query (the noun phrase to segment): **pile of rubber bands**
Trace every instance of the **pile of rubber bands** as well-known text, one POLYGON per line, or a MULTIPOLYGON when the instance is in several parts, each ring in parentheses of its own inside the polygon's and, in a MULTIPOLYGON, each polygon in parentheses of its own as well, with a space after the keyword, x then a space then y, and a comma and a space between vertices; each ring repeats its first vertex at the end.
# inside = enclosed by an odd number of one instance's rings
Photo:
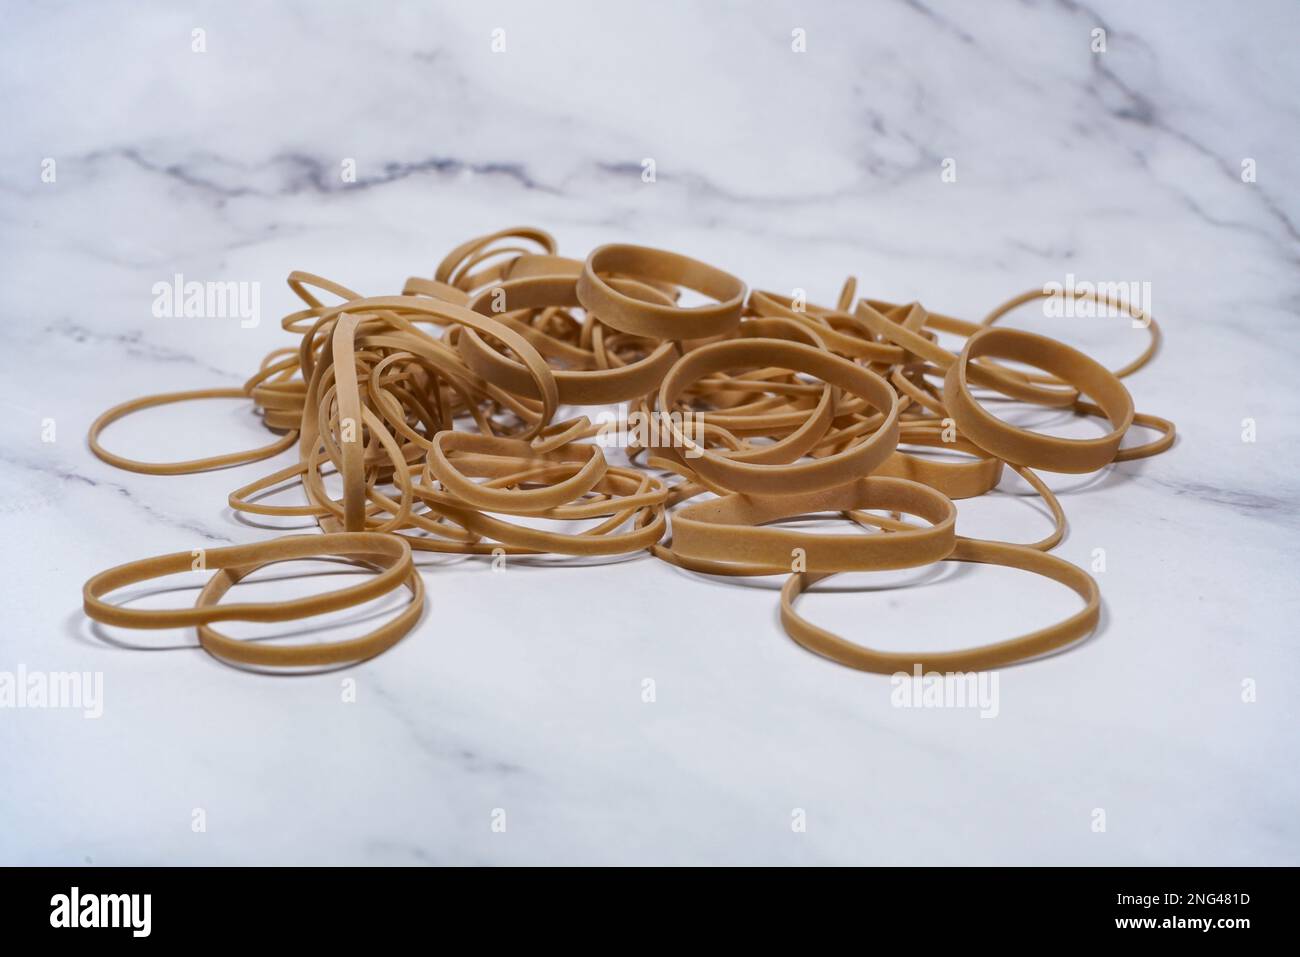
POLYGON ((451 250, 431 278, 411 277, 398 296, 366 297, 322 277, 295 271, 287 282, 306 307, 281 320, 299 344, 270 353, 242 388, 170 393, 137 399, 106 411, 90 428, 90 449, 107 463, 145 474, 185 474, 257 461, 296 447, 299 461, 232 492, 228 504, 240 513, 312 517, 323 533, 153 557, 106 570, 85 583, 84 610, 98 622, 134 628, 196 627, 201 646, 225 662, 264 668, 297 668, 358 662, 384 651, 415 627, 423 612, 425 589, 411 550, 486 555, 609 556, 640 552, 708 576, 786 575, 780 618, 788 634, 807 648, 851 667, 875 672, 980 670, 1043 654, 1088 636, 1099 620, 1100 590, 1087 571, 1048 553, 1065 535, 1065 516, 1054 494, 1033 470, 1079 474, 1165 451, 1175 442, 1173 423, 1137 412, 1122 379, 1151 361, 1159 345, 1159 327, 1141 310, 1107 299, 1150 332, 1150 345, 1138 359, 1113 372, 1056 339, 994 324, 1009 311, 1049 294, 1035 290, 1008 301, 976 323, 930 312, 920 306, 860 298, 850 278, 833 309, 755 289, 717 268, 675 253, 626 244, 600 246, 583 260, 561 257, 546 231, 521 226, 474 239, 451 250), (1046 629, 961 651, 882 652, 825 631, 798 615, 795 599, 812 584, 835 573, 914 568, 947 560, 1002 565, 1054 579, 1082 597, 1083 609, 1046 629), (176 463, 142 463, 113 454, 99 443, 105 426, 137 410, 190 399, 247 397, 277 438, 256 450, 176 463), (1007 466, 1041 494, 1056 520, 1053 534, 1029 546, 957 536, 955 501, 982 495, 998 486, 1007 466), (282 622, 349 608, 405 587, 411 595, 402 611, 367 635, 343 641, 291 645, 233 639, 213 627, 223 621, 282 622), (222 602, 236 583, 273 562, 332 557, 373 571, 362 584, 289 602, 222 602), (1110 431, 1098 438, 1063 438, 1019 428, 985 410, 973 390, 1106 421, 1110 431), (190 569, 213 572, 191 608, 155 609, 110 602, 104 596, 127 585, 190 569), (591 415, 559 419, 561 409, 611 406, 656 424, 624 443, 624 465, 612 464, 591 415), (791 520, 830 513, 851 525, 843 534, 798 530, 791 520), (269 504, 266 496, 297 482, 306 504, 269 504), (1134 424, 1159 432, 1147 445, 1120 447, 1134 424), (939 333, 965 339, 959 353, 939 345, 939 333))

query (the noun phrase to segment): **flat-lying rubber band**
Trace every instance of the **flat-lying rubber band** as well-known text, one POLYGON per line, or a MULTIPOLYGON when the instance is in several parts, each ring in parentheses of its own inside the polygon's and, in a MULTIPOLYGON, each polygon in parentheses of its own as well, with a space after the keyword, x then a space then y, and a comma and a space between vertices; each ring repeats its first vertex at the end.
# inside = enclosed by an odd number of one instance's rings
POLYGON ((1112 462, 1135 415, 1131 396, 1120 380, 1093 359, 1056 340, 1014 329, 990 327, 969 338, 957 362, 949 368, 944 381, 944 402, 961 433, 980 447, 1009 462, 1055 472, 1078 473, 1094 471, 1112 462), (1093 399, 1114 427, 1107 435, 1092 439, 1068 439, 1044 435, 1010 425, 978 406, 970 392, 966 374, 973 359, 984 355, 1026 363, 1048 370, 1093 399))
POLYGON ((298 437, 298 432, 290 431, 271 444, 255 449, 172 463, 157 463, 134 460, 110 452, 102 447, 98 437, 108 425, 142 409, 173 403, 204 399, 249 398, 248 392, 241 388, 216 388, 158 394, 140 397, 117 405, 101 414, 91 425, 88 434, 88 443, 91 450, 97 457, 109 464, 128 471, 154 475, 173 475, 188 474, 244 464, 268 458, 293 446, 298 437))
POLYGON ((967 672, 988 670, 1053 651, 1086 637, 1096 627, 1100 612, 1100 593, 1094 579, 1080 568, 1053 555, 1031 548, 1011 544, 959 538, 947 560, 1003 565, 1051 578, 1071 588, 1085 600, 1085 608, 1057 624, 1011 639, 971 649, 941 652, 929 651, 883 652, 851 642, 805 620, 794 609, 794 600, 810 586, 834 573, 795 573, 787 581, 781 593, 781 621, 789 637, 809 650, 854 669, 886 674, 911 673, 918 667, 924 672, 967 672))
POLYGON ((130 562, 101 572, 87 581, 83 588, 83 608, 89 617, 104 624, 149 629, 180 627, 226 620, 277 622, 343 609, 385 594, 400 585, 412 569, 410 548, 400 537, 375 533, 286 536, 260 543, 173 553, 130 562), (234 568, 277 561, 358 554, 388 556, 394 562, 379 574, 358 585, 320 595, 276 602, 227 604, 218 606, 169 609, 136 609, 104 602, 103 595, 131 584, 183 571, 234 568))
MULTIPOLYGON (((360 662, 384 652, 412 630, 422 615, 424 603, 424 585, 420 572, 411 566, 402 582, 411 591, 411 600, 400 613, 365 635, 341 641, 303 645, 283 645, 237 640, 222 634, 208 624, 199 624, 197 629, 200 645, 213 656, 230 663, 264 667, 299 667, 324 666, 360 662)), ((196 600, 196 609, 218 608, 220 599, 239 581, 275 560, 250 565, 220 569, 206 584, 196 600)), ((364 560, 388 568, 409 564, 409 550, 405 562, 388 554, 371 555, 355 554, 347 556, 353 560, 364 560)))

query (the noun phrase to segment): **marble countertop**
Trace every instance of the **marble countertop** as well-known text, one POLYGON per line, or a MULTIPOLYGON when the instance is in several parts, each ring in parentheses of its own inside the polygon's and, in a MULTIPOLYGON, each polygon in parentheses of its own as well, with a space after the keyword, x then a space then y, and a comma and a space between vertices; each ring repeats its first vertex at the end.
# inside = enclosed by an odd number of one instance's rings
MULTIPOLYGON (((10 11, 0 43, 0 263, 0 522, 5 548, 0 673, 102 675, 94 709, 0 706, 0 863, 1300 864, 1296 554, 1300 551, 1298 130, 1295 4, 1141 3, 548 4, 355 4, 25 5, 10 11), (283 277, 308 269, 370 294, 394 292, 464 238, 520 222, 546 227, 573 256, 609 240, 668 247, 713 262, 758 286, 832 301, 849 273, 863 293, 975 318, 1018 291, 1058 280, 1146 282, 1167 342, 1155 363, 1127 380, 1139 409, 1177 420, 1180 440, 1170 453, 1086 477, 1054 476, 1071 528, 1056 554, 1097 571, 1106 606, 1099 634, 1065 653, 1000 672, 995 718, 964 708, 896 708, 889 678, 850 671, 806 653, 780 630, 775 584, 708 581, 647 558, 610 562, 424 560, 430 607, 421 626, 390 652, 348 671, 279 678, 228 668, 197 649, 192 634, 91 629, 80 610, 80 584, 98 570, 131 558, 275 535, 231 514, 226 494, 290 458, 190 477, 147 477, 111 469, 86 451, 85 428, 102 409, 143 392, 239 385, 266 351, 292 343, 277 319, 296 306, 283 277), (154 318, 152 286, 175 277, 260 283, 261 321, 154 318)), ((958 646, 957 626, 985 642, 1044 625, 1075 607, 1064 589, 1008 570, 949 568, 807 597, 808 617, 879 647, 958 646)), ((122 453, 181 458, 265 442, 265 433, 237 402, 160 408, 112 428, 105 440, 122 453)), ((963 533, 1025 542, 1047 533, 1042 505, 1008 481, 1007 492, 959 506, 963 533)), ((1049 319, 1028 309, 1014 324, 1051 332, 1114 366, 1140 352, 1146 333, 1119 319, 1049 319)), ((319 587, 285 577, 249 587, 263 596, 319 587)), ((188 601, 192 582, 180 580, 150 602, 188 601)))

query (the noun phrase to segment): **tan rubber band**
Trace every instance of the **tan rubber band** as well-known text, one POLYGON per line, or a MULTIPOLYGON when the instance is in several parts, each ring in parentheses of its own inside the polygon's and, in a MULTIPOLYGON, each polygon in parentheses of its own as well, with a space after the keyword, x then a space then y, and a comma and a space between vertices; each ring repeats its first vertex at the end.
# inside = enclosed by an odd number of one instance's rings
POLYGON ((788 571, 796 558, 807 571, 832 571, 898 569, 933 563, 946 557, 953 549, 956 508, 945 495, 925 485, 902 478, 863 478, 849 484, 802 495, 731 495, 686 506, 673 515, 673 550, 685 559, 737 563, 788 571), (759 527, 766 523, 818 512, 841 512, 860 509, 883 509, 919 515, 932 525, 888 534, 809 534, 786 529, 759 527))
POLYGON ((101 572, 83 586, 83 608, 89 617, 104 624, 147 629, 180 627, 224 620, 279 622, 345 608, 385 594, 400 585, 412 569, 410 549, 400 537, 373 533, 350 533, 346 534, 285 536, 268 542, 173 553, 127 563, 101 572), (387 556, 394 562, 378 575, 361 584, 318 596, 271 603, 239 603, 219 606, 172 609, 134 609, 108 603, 101 596, 127 585, 183 571, 234 568, 270 562, 328 556, 360 555, 387 556))
POLYGON ((444 431, 438 434, 428 454, 427 465, 445 491, 466 503, 488 511, 525 515, 536 514, 572 501, 596 487, 606 473, 607 463, 601 448, 595 445, 577 444, 561 447, 549 453, 536 453, 528 443, 463 432, 444 431), (472 481, 458 471, 447 453, 472 452, 497 456, 531 458, 535 464, 571 463, 577 467, 568 469, 570 477, 538 489, 497 489, 472 481))
MULTIPOLYGON (((493 541, 533 551, 586 556, 609 555, 642 550, 659 541, 667 527, 663 507, 642 505, 641 495, 657 485, 665 497, 667 492, 659 480, 624 469, 609 468, 594 490, 614 495, 605 505, 603 510, 611 517, 599 525, 580 533, 563 533, 510 523, 494 518, 460 502, 455 497, 423 485, 416 485, 416 494, 433 510, 455 521, 463 527, 493 541), (644 522, 636 522, 631 531, 615 532, 617 528, 634 519, 637 513, 649 513, 644 522), (634 504, 629 507, 621 506, 618 496, 634 496, 634 504)), ((468 550, 491 553, 493 546, 485 544, 468 550)))
POLYGON ((611 556, 643 551, 692 571, 725 577, 798 572, 783 590, 782 619, 796 640, 855 667, 889 671, 913 664, 990 667, 1064 645, 1094 627, 1098 600, 1095 582, 1076 567, 1042 554, 1063 539, 1067 521, 1059 500, 1031 467, 1076 473, 1164 452, 1177 441, 1172 421, 1138 413, 1120 379, 1154 357, 1161 334, 1143 311, 1117 304, 1151 329, 1147 351, 1114 373, 1054 339, 991 325, 1011 310, 1045 294, 1035 290, 1012 298, 976 323, 933 312, 918 302, 898 304, 859 295, 851 276, 828 307, 748 288, 738 277, 681 254, 623 243, 598 247, 585 258, 560 255, 550 233, 523 225, 473 238, 451 249, 430 277, 408 277, 399 296, 367 296, 323 276, 294 270, 287 282, 301 306, 280 321, 297 343, 268 352, 242 387, 147 396, 108 410, 89 429, 89 447, 105 462, 149 474, 181 474, 255 461, 297 446, 298 460, 230 493, 229 505, 239 513, 309 517, 325 533, 151 558, 110 569, 86 582, 83 601, 91 618, 128 627, 198 626, 202 646, 230 663, 276 668, 346 664, 378 654, 414 627, 423 607, 423 584, 410 553, 611 556), (1086 598, 1085 611, 1050 629, 968 652, 890 655, 852 646, 797 618, 792 601, 808 584, 837 571, 913 567, 949 559, 1010 565, 1063 581, 1086 598), (263 448, 177 463, 137 462, 105 451, 99 440, 105 426, 141 408, 200 398, 248 398, 276 440, 263 448), (348 607, 405 585, 414 601, 391 620, 358 640, 307 646, 235 641, 210 626, 220 620, 283 621, 348 607), (1006 464, 1041 496, 1055 523, 1051 534, 1027 547, 958 537, 955 501, 995 491, 1006 464), (266 563, 331 554, 376 570, 363 584, 315 598, 264 604, 220 602, 233 585, 266 563), (1027 402, 1109 420, 1113 431, 1100 439, 1063 439, 1014 428, 975 403, 972 384, 1027 402), (193 609, 139 610, 109 603, 104 596, 118 587, 190 567, 215 569, 193 609), (623 441, 632 468, 609 465, 605 424, 560 408, 618 404, 659 427, 623 441), (779 524, 813 513, 830 513, 861 526, 839 535, 810 534, 779 524), (305 504, 260 501, 299 483, 305 504), (1151 442, 1121 447, 1132 425, 1157 431, 1151 442), (941 335, 965 340, 957 354, 940 345, 941 335), (687 289, 710 301, 682 306, 687 289))
MULTIPOLYGON (((1136 358, 1112 372, 1118 378, 1125 378, 1148 364, 1158 352, 1163 334, 1154 319, 1143 310, 1114 297, 1105 297, 1087 293, 1081 294, 1071 291, 1070 298, 1077 299, 1081 298, 1122 309, 1133 319, 1141 323, 1151 335, 1146 349, 1136 358)), ((1038 299, 1048 298, 1053 294, 1041 289, 1033 289, 1009 299, 986 315, 981 321, 981 325, 990 326, 1020 306, 1038 299)), ((1063 381, 1052 377, 1030 377, 1035 381, 1063 381)))
POLYGON ((289 432, 271 444, 256 449, 172 463, 156 463, 133 460, 108 451, 102 447, 98 437, 107 426, 136 411, 161 405, 203 399, 248 398, 248 392, 241 388, 216 388, 149 395, 122 403, 102 413, 91 425, 88 432, 88 443, 91 450, 98 458, 115 467, 138 473, 156 475, 173 475, 188 474, 244 464, 268 458, 293 446, 299 437, 296 431, 289 432))
MULTIPOLYGON (((211 654, 224 661, 244 665, 275 668, 325 666, 360 662, 384 652, 412 630, 422 615, 424 603, 424 583, 417 569, 410 568, 403 582, 411 593, 411 600, 399 614, 365 635, 343 641, 302 645, 277 645, 237 640, 222 634, 208 624, 200 624, 197 629, 200 645, 211 654)), ((218 608, 220 599, 239 581, 271 562, 267 561, 255 565, 221 569, 212 577, 199 594, 195 608, 218 608)), ((362 554, 348 555, 353 560, 362 559, 388 569, 409 563, 409 549, 405 562, 386 554, 369 556, 362 554)))
POLYGON ((536 244, 547 254, 553 254, 556 249, 555 239, 548 233, 535 227, 521 226, 505 229, 469 240, 449 252, 438 265, 435 272, 435 280, 465 289, 456 279, 465 277, 467 263, 482 261, 475 258, 491 248, 493 244, 505 239, 523 239, 536 244))
POLYGON ((1129 392, 1115 375, 1084 354, 1056 340, 1014 329, 988 328, 968 339, 957 362, 948 369, 944 387, 945 404, 961 433, 972 442, 1008 462, 1063 473, 1093 472, 1114 460, 1125 433, 1134 420, 1134 408, 1129 392), (970 394, 966 376, 972 360, 984 355, 1026 363, 1046 370, 1095 400, 1114 428, 1105 436, 1093 439, 1068 439, 1049 436, 1011 426, 981 408, 970 394))
MULTIPOLYGON (((620 367, 589 370, 558 370, 554 373, 561 403, 576 405, 607 405, 637 399, 654 391, 679 354, 671 342, 662 342, 639 361, 620 367)), ((508 311, 549 307, 575 307, 579 305, 575 280, 565 276, 537 276, 506 281, 481 291, 469 305, 472 310, 487 315, 498 302, 508 311)), ((519 395, 541 398, 528 369, 522 363, 504 356, 487 345, 475 330, 467 328, 458 340, 461 353, 470 369, 490 381, 519 395)), ((641 284, 623 280, 610 280, 610 288, 651 297, 658 296, 665 305, 668 298, 641 284)))
POLYGON ((976 648, 958 651, 936 652, 927 651, 885 652, 854 644, 803 619, 794 609, 794 601, 805 589, 834 573, 795 573, 788 579, 781 593, 781 621, 788 635, 807 649, 851 668, 884 674, 911 673, 918 667, 924 672, 965 672, 987 670, 1053 651, 1087 636, 1096 627, 1100 612, 1100 594, 1094 579, 1080 568, 1050 554, 1024 546, 959 538, 947 560, 1000 565, 1027 571, 1053 579, 1072 589, 1085 600, 1085 608, 1059 623, 1018 637, 976 648))
MULTIPOLYGON (((792 494, 810 492, 849 482, 868 474, 893 452, 898 442, 899 396, 879 376, 832 353, 793 341, 755 338, 714 343, 689 352, 670 370, 660 388, 659 409, 670 409, 689 384, 707 374, 741 366, 760 366, 775 364, 821 378, 824 382, 851 391, 885 415, 882 424, 868 437, 835 454, 798 464, 739 461, 705 449, 688 463, 695 473, 732 491, 773 494, 792 494)), ((692 443, 671 420, 667 424, 678 448, 688 448, 692 443)))
MULTIPOLYGON (((902 323, 892 321, 865 302, 859 302, 857 313, 875 333, 901 346, 909 352, 945 371, 950 369, 957 363, 957 357, 915 330, 902 323)), ((969 374, 976 384, 996 389, 1011 397, 1052 407, 1069 405, 1078 400, 1078 391, 1047 388, 1031 384, 1025 377, 1014 371, 995 367, 974 366, 969 374)))
POLYGON ((787 318, 802 323, 815 330, 831 350, 843 356, 893 364, 904 362, 907 354, 898 346, 874 341, 873 334, 867 325, 853 315, 812 305, 805 305, 802 310, 796 309, 793 298, 755 289, 749 296, 748 307, 759 316, 787 318), (843 331, 847 327, 853 331, 843 331))
POLYGON ((746 295, 746 285, 737 278, 704 263, 675 253, 635 245, 612 244, 599 247, 588 256, 575 289, 582 305, 610 327, 633 335, 670 340, 701 339, 730 333, 739 322, 746 295), (667 283, 691 289, 718 301, 695 307, 668 306, 637 299, 613 288, 602 276, 610 273, 667 283))
POLYGON ((941 430, 906 428, 900 436, 900 444, 914 445, 959 451, 971 456, 973 460, 957 462, 944 461, 913 455, 897 450, 883 463, 874 470, 873 474, 910 479, 935 488, 951 499, 973 498, 987 493, 998 485, 1002 476, 1003 462, 959 436, 948 442, 941 430))

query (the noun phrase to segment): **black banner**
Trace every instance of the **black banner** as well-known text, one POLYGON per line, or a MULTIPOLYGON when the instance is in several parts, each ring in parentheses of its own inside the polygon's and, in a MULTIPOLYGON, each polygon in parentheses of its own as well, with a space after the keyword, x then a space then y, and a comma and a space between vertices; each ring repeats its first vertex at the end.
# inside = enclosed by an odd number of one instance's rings
POLYGON ((672 932, 738 937, 757 931, 763 936, 777 925, 905 932, 909 926, 929 941, 994 933, 1003 939, 1049 931, 1064 940, 1131 937, 1150 942, 1204 938, 1230 945, 1257 930, 1283 930, 1282 906, 1296 875, 1287 869, 1069 869, 867 869, 631 870, 454 869, 300 868, 11 868, 0 872, 4 887, 0 916, 6 942, 75 936, 80 944, 159 941, 211 944, 246 941, 339 944, 442 928, 454 934, 487 930, 494 941, 515 931, 530 934, 659 936, 672 932))

